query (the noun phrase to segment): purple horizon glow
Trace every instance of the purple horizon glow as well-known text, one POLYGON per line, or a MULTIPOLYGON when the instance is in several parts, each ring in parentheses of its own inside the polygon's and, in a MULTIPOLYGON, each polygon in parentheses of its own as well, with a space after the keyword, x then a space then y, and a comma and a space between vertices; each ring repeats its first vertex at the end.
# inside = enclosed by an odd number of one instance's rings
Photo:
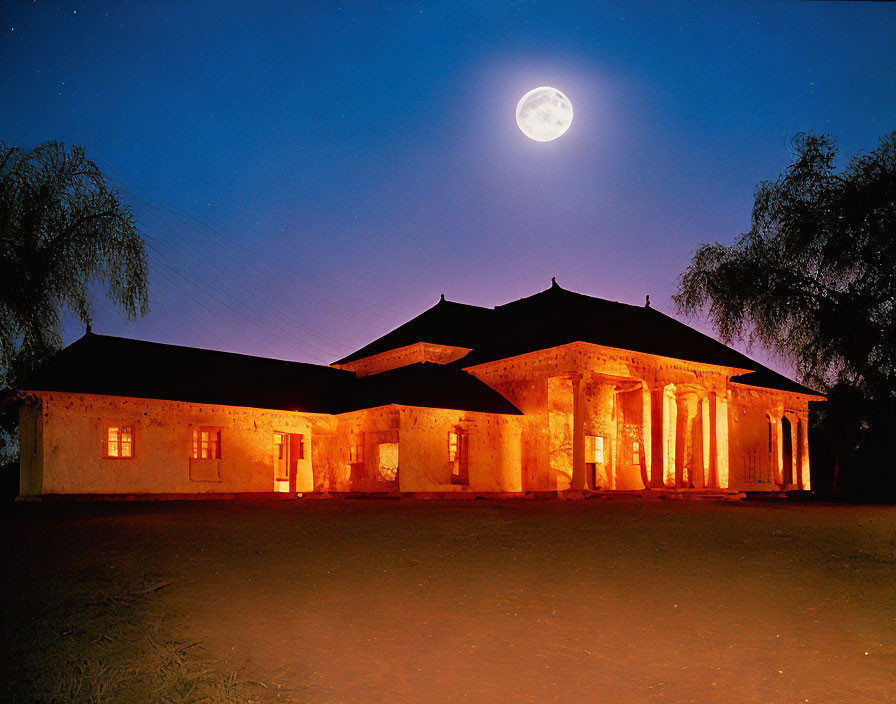
MULTIPOLYGON (((442 292, 451 300, 491 307, 547 288, 553 275, 565 289, 640 305, 648 293, 655 308, 672 315, 671 293, 698 243, 731 242, 748 228, 755 184, 776 177, 789 162, 788 141, 800 130, 832 133, 846 156, 876 147, 878 137, 896 127, 896 6, 883 3, 746 3, 737 5, 525 3, 270 4, 262 12, 233 2, 183 4, 5 4, 0 45, 0 118, 6 143, 27 148, 51 138, 84 146, 131 205, 149 245, 152 313, 128 326, 98 297, 93 328, 96 332, 320 363, 344 356, 434 304, 442 292), (570 97, 576 115, 568 132, 553 142, 532 142, 517 127, 513 111, 524 92, 541 85, 554 86, 570 97)), ((68 320, 63 341, 70 343, 83 332, 68 320)), ((771 366, 790 375, 787 365, 771 359, 771 366)), ((705 323, 685 321, 708 333, 705 323)))

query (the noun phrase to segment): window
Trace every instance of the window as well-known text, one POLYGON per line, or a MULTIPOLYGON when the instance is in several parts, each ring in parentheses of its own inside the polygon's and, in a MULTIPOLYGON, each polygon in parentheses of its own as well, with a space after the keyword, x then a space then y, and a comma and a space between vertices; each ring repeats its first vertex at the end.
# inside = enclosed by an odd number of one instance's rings
POLYGON ((632 450, 632 464, 639 465, 640 463, 640 441, 633 441, 632 450))
POLYGON ((202 427, 193 429, 193 436, 192 459, 221 459, 221 429, 218 427, 204 426, 202 427))
POLYGON ((134 457, 134 437, 132 425, 111 425, 106 427, 106 435, 104 445, 104 457, 116 459, 129 459, 134 457))
POLYGON ((585 435, 585 463, 599 464, 604 462, 603 451, 603 442, 604 438, 600 436, 585 435))
POLYGON ((377 445, 377 465, 379 474, 382 479, 389 482, 397 480, 399 457, 399 447, 397 442, 393 443, 389 443, 381 443, 377 445))
POLYGON ((468 444, 468 435, 466 431, 458 428, 448 433, 448 460, 451 465, 451 479, 452 483, 463 484, 469 483, 468 444))

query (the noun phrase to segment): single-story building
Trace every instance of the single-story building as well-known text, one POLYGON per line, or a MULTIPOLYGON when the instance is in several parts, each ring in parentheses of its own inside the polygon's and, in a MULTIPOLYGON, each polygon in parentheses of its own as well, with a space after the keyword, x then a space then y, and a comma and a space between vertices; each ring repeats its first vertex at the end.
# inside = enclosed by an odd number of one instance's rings
POLYGON ((22 394, 20 491, 23 497, 58 495, 331 494, 340 492, 485 493, 674 489, 775 491, 810 488, 807 423, 809 401, 824 397, 647 305, 635 306, 574 293, 554 284, 543 292, 490 309, 442 300, 413 319, 328 367, 86 333, 51 360, 22 394))

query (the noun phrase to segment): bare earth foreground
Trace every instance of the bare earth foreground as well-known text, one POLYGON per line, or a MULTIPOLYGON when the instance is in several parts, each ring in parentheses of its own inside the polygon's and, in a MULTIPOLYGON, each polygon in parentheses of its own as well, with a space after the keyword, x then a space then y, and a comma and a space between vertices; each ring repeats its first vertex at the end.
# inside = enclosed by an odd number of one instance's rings
POLYGON ((511 501, 424 502, 410 500, 73 504, 15 504, 4 508, 1 701, 25 701, 572 702, 895 702, 896 692, 896 508, 783 503, 595 499, 581 502, 511 501))

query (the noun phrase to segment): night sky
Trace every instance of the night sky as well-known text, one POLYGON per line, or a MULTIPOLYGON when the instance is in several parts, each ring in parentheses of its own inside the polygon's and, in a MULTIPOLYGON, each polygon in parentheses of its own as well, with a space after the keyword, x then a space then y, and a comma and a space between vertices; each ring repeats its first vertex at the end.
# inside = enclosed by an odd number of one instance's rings
MULTIPOLYGON (((151 313, 137 324, 126 324, 97 296, 95 332, 328 364, 434 304, 443 292, 447 299, 491 307, 547 288, 553 275, 568 290, 641 305, 649 292, 654 307, 672 314, 671 293, 699 242, 730 242, 748 227, 755 184, 776 177, 790 161, 789 139, 801 130, 834 134, 845 155, 874 148, 880 136, 896 128, 896 4, 821 2, 764 3, 366 2, 166 2, 57 3, 5 1, 0 14, 0 140, 28 149, 50 138, 83 146, 131 206, 149 246, 151 313), (554 142, 533 142, 520 133, 513 116, 523 93, 545 84, 569 95, 576 115, 568 132, 554 142)), ((83 332, 69 322, 66 344, 83 332)))

